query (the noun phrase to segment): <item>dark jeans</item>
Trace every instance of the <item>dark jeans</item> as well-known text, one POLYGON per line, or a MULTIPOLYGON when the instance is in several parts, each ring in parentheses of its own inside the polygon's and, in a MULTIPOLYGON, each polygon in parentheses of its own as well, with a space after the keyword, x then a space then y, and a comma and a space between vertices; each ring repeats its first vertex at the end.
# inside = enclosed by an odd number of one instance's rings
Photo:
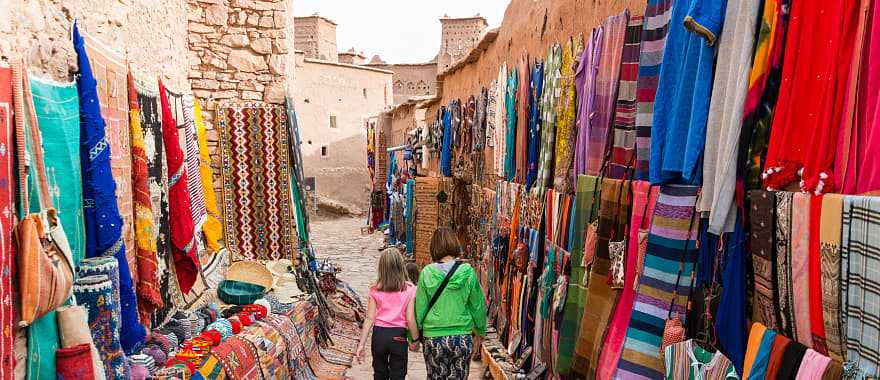
POLYGON ((374 326, 371 343, 371 351, 373 359, 374 380, 404 380, 407 372, 408 348, 408 344, 406 336, 406 329, 402 328, 390 328, 374 326))

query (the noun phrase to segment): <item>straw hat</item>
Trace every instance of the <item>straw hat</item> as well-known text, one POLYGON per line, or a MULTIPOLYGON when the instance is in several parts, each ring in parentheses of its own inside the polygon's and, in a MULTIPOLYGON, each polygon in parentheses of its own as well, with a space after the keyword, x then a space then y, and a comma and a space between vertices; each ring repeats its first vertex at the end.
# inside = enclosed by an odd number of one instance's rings
POLYGON ((296 298, 303 294, 297 284, 295 274, 290 271, 294 269, 290 260, 286 259, 278 259, 280 260, 268 261, 266 266, 273 276, 274 280, 273 294, 277 297, 280 302, 285 303, 289 303, 294 302, 296 298))
POLYGON ((263 287, 267 291, 273 287, 273 276, 264 265, 256 261, 239 261, 230 265, 226 276, 226 280, 230 280, 258 285, 263 287))

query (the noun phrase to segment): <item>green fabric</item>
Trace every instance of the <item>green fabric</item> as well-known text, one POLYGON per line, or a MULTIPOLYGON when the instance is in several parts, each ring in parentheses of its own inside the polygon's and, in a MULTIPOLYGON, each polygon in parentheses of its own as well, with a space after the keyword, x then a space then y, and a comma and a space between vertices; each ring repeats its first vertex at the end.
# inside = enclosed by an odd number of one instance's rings
POLYGON ((581 266, 584 250, 584 239, 586 225, 598 217, 598 213, 592 207, 599 207, 593 203, 598 184, 598 178, 593 176, 581 176, 577 178, 574 223, 574 234, 572 235, 571 272, 564 311, 562 326, 559 333, 558 351, 556 368, 559 373, 565 374, 570 372, 572 358, 574 353, 585 305, 587 290, 582 284, 582 280, 588 268, 581 266))
POLYGON ((428 304, 433 295, 447 274, 435 264, 428 265, 420 273, 415 302, 416 319, 425 337, 430 338, 449 336, 475 334, 479 336, 486 336, 486 307, 484 297, 476 276, 475 270, 468 264, 463 263, 458 268, 430 312, 427 313, 428 304))
POLYGON ((70 244, 74 263, 78 263, 83 257, 85 249, 85 231, 83 215, 82 181, 79 152, 80 128, 78 97, 75 83, 64 85, 45 83, 39 80, 30 80, 36 114, 43 142, 44 160, 53 206, 58 210, 60 219, 70 244))
POLYGON ((56 350, 60 348, 56 317, 56 312, 52 311, 35 321, 28 329, 27 379, 54 379, 56 376, 56 350))
POLYGON ((229 304, 244 305, 251 304, 260 298, 265 294, 265 287, 258 285, 232 280, 224 280, 219 284, 218 293, 218 297, 224 302, 229 304))

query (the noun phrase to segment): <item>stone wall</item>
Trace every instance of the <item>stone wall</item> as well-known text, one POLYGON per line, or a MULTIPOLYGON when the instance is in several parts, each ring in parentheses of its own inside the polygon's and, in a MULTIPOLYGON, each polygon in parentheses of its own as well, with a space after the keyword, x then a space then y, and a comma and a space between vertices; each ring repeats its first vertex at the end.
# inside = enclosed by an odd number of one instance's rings
POLYGON ((23 57, 29 70, 35 75, 65 82, 71 81, 76 68, 76 58, 70 39, 71 19, 78 19, 81 30, 95 37, 113 50, 126 56, 133 71, 143 75, 160 76, 165 80, 169 88, 182 92, 189 91, 187 76, 186 12, 182 12, 186 0, 7 0, 0 3, 0 62, 8 62, 23 57))
POLYGON ((467 18, 451 18, 445 17, 440 19, 441 25, 441 47, 437 59, 438 64, 437 69, 438 73, 448 68, 462 58, 466 56, 471 49, 476 46, 487 26, 486 19, 478 16, 467 18))

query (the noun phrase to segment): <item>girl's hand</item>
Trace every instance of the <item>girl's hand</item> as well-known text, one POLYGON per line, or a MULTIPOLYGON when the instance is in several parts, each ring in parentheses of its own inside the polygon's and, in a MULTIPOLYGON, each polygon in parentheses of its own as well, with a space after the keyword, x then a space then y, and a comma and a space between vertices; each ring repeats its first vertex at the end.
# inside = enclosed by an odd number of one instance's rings
POLYGON ((421 347, 419 342, 416 341, 409 344, 409 350, 412 352, 419 352, 421 351, 421 347))
POLYGON ((363 344, 358 344, 356 355, 358 362, 358 364, 362 364, 365 358, 365 348, 363 344))

